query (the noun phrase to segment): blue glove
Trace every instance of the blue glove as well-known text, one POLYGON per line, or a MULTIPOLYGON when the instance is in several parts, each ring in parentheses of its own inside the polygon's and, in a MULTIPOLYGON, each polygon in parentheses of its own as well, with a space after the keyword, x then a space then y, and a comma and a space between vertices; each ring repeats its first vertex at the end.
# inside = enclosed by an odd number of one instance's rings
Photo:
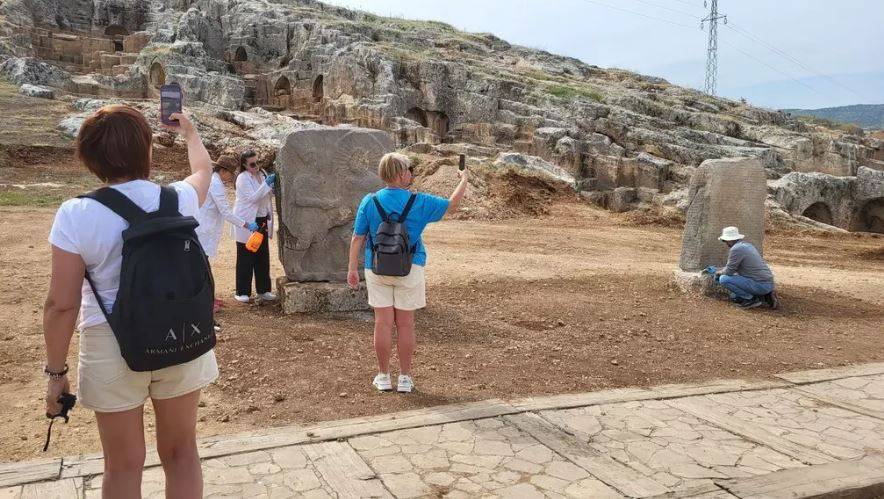
POLYGON ((711 275, 716 273, 717 272, 717 268, 714 266, 709 266, 705 268, 704 271, 705 272, 711 275))
POLYGON ((249 222, 247 227, 249 231, 254 232, 259 230, 259 226, 258 225, 256 222, 249 222))
POLYGON ((265 179, 265 182, 268 186, 272 187, 274 184, 276 180, 276 173, 268 175, 265 179))

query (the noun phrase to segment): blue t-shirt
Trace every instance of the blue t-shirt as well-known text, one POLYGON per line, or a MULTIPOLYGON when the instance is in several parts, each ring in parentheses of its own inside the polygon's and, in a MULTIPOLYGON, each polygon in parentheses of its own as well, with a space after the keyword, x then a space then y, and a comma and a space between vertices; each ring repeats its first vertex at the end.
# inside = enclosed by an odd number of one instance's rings
MULTIPOLYGON (((371 242, 382 220, 377 208, 371 198, 376 195, 385 212, 394 220, 398 220, 398 216, 403 210, 412 192, 403 189, 393 188, 384 188, 373 194, 366 195, 361 202, 358 209, 354 225, 354 234, 360 236, 367 236, 365 252, 365 268, 372 269, 371 242)), ((426 252, 422 240, 421 235, 427 224, 441 220, 444 216, 449 206, 449 200, 444 198, 422 193, 418 193, 404 224, 409 234, 411 244, 417 246, 413 259, 413 264, 426 266, 426 252)))

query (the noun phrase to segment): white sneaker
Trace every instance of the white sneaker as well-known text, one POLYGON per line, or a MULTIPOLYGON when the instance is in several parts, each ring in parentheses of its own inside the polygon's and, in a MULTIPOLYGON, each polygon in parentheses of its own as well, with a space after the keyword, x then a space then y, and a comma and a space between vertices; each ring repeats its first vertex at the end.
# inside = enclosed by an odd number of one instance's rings
POLYGON ((266 301, 274 301, 278 298, 277 297, 274 293, 270 292, 266 292, 258 295, 261 300, 266 301))
POLYGON ((372 383, 373 386, 377 388, 378 391, 391 391, 392 389, 391 378, 390 374, 380 373, 375 376, 375 377, 372 383))
POLYGON ((398 377, 397 386, 397 391, 400 393, 410 393, 414 390, 415 386, 412 378, 408 375, 404 375, 400 374, 398 377))
POLYGON ((250 299, 251 298, 247 295, 234 295, 235 300, 242 303, 248 303, 250 299))

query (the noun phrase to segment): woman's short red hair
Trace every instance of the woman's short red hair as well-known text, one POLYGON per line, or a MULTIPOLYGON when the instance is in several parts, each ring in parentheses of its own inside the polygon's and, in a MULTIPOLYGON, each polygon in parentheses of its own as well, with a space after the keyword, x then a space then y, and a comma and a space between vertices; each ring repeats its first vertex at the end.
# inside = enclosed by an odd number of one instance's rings
POLYGON ((123 105, 111 105, 100 109, 84 121, 78 134, 76 148, 77 156, 91 172, 104 182, 126 180, 145 179, 149 178, 150 168, 150 153, 152 145, 152 130, 144 116, 136 109, 123 105))

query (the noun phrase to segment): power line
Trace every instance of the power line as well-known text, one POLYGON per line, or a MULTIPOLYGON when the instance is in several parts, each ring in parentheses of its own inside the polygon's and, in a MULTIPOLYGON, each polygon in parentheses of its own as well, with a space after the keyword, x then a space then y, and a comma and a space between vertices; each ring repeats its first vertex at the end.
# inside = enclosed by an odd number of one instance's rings
MULTIPOLYGON (((822 96, 827 97, 815 88, 776 67, 771 65, 736 46, 722 39, 722 43, 739 52, 748 58, 763 66, 812 91, 822 96)), ((640 12, 611 5, 594 0, 581 0, 584 2, 635 15, 648 19, 654 20, 693 30, 695 27, 667 19, 649 15, 640 12)), ((795 59, 783 52, 779 55, 788 59, 795 59)), ((688 5, 693 5, 688 2, 684 1, 679 2, 688 5)), ((715 61, 717 70, 717 49, 715 61)), ((777 52, 771 47, 766 47, 770 50, 777 52)), ((763 43, 759 38, 758 43, 763 43)), ((642 0, 636 0, 646 3, 642 0)), ((796 59, 794 62, 799 63, 796 59)), ((726 26, 730 27, 730 23, 726 26)), ((707 59, 707 67, 709 61, 707 59)))
POLYGON ((694 27, 681 23, 658 17, 648 15, 635 11, 607 4, 593 0, 581 0, 587 3, 605 7, 611 9, 636 15, 649 19, 665 22, 673 25, 691 29, 695 29, 694 27))
POLYGON ((696 6, 693 2, 689 2, 685 0, 674 0, 685 5, 692 6, 690 7, 694 7, 696 6))
POLYGON ((722 39, 722 43, 739 52, 745 56, 787 78, 826 98, 826 96, 821 93, 816 89, 804 82, 773 66, 734 45, 722 39))
POLYGON ((700 20, 701 18, 694 14, 686 12, 682 10, 676 9, 666 6, 657 4, 644 0, 634 0, 634 1, 647 5, 658 8, 663 9, 670 11, 689 17, 696 20, 700 20))
POLYGON ((819 77, 827 80, 831 83, 839 87, 852 93, 863 100, 866 97, 829 76, 821 73, 801 61, 775 46, 766 42, 745 29, 732 25, 733 23, 727 27, 741 35, 763 46, 778 55, 788 60, 799 67, 819 77))

